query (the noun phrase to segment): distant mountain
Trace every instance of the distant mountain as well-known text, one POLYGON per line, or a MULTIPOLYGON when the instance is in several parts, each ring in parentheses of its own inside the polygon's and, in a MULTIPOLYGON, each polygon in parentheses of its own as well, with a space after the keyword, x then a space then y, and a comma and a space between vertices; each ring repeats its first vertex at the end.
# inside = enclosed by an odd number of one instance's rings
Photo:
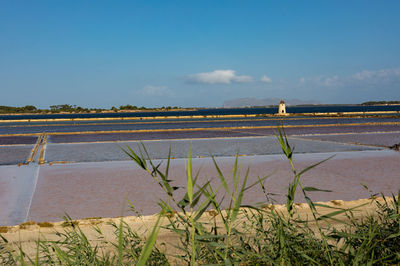
POLYGON ((288 99, 270 98, 262 99, 258 99, 251 97, 247 98, 239 98, 227 101, 224 102, 223 107, 227 108, 238 107, 243 107, 262 106, 279 105, 280 101, 284 100, 287 106, 293 105, 313 105, 322 104, 322 103, 317 101, 311 100, 288 99))

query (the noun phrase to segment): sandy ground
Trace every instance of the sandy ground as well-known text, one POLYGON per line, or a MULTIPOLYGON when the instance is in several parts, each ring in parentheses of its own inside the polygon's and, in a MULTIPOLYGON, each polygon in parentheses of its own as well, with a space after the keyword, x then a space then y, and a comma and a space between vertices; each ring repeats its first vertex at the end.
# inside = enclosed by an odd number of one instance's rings
MULTIPOLYGON (((33 223, 28 225, 24 225, 9 227, 0 227, 2 235, 9 241, 8 247, 17 247, 21 246, 25 253, 32 258, 35 258, 37 247, 37 239, 48 240, 57 240, 59 239, 54 232, 65 232, 72 229, 61 222, 48 224, 46 226, 33 223)), ((93 245, 99 245, 107 249, 112 249, 111 243, 105 244, 99 240, 99 236, 95 229, 95 227, 101 230, 104 239, 112 243, 118 243, 115 234, 115 229, 111 224, 113 223, 118 225, 121 222, 121 218, 92 218, 92 219, 79 220, 75 222, 93 245)), ((331 207, 343 209, 352 209, 353 216, 355 220, 359 220, 368 215, 375 215, 377 208, 376 202, 384 202, 381 197, 376 199, 364 199, 353 201, 347 201, 337 200, 323 203, 331 207)), ((157 215, 153 215, 141 217, 131 216, 122 218, 130 228, 137 232, 140 236, 145 237, 150 233, 157 219, 157 215)), ((161 228, 158 238, 157 244, 166 243, 162 248, 166 253, 170 255, 178 251, 172 246, 178 243, 179 237, 175 234, 161 228)), ((315 229, 315 224, 310 217, 312 217, 308 204, 302 203, 296 205, 297 214, 303 219, 309 220, 311 228, 315 229)), ((204 214, 201 219, 202 222, 213 222, 214 216, 212 211, 204 214)), ((287 214, 285 205, 274 205, 273 207, 278 213, 287 214)), ((332 212, 332 209, 316 207, 320 215, 326 214, 332 212)), ((339 223, 330 219, 330 225, 339 229, 344 227, 343 223, 339 223)), ((237 222, 241 224, 246 221, 243 214, 240 214, 237 222)), ((349 219, 343 214, 334 217, 340 220, 345 221, 349 219)), ((223 227, 218 215, 216 221, 217 226, 223 227)), ((168 220, 163 218, 160 225, 168 225, 168 220)), ((265 209, 266 212, 270 211, 271 206, 265 209)), ((323 226, 328 225, 325 223, 319 224, 323 226)))

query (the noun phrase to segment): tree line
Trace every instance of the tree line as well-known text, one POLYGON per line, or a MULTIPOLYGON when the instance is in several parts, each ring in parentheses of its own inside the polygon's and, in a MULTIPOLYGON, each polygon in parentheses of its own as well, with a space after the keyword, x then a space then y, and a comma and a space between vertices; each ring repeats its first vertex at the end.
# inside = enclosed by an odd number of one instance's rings
POLYGON ((370 101, 362 103, 362 105, 377 105, 392 104, 400 104, 400 101, 370 101))
POLYGON ((62 104, 60 105, 52 105, 47 109, 40 109, 32 105, 28 105, 21 107, 4 106, 0 106, 0 113, 6 114, 11 113, 59 113, 63 112, 72 113, 84 113, 93 112, 112 111, 116 112, 121 111, 126 111, 147 110, 164 110, 183 109, 174 105, 174 107, 170 106, 163 106, 159 108, 147 108, 143 106, 140 107, 128 104, 126 105, 122 105, 118 108, 114 106, 110 109, 98 108, 85 108, 80 106, 67 104, 62 104))

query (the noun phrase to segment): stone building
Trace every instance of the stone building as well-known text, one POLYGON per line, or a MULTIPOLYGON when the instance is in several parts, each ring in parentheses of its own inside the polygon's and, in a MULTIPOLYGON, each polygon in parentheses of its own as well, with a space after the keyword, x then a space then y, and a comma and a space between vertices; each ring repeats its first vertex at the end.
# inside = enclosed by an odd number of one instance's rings
POLYGON ((279 105, 278 112, 279 115, 286 115, 286 111, 285 102, 282 100, 281 100, 279 105))

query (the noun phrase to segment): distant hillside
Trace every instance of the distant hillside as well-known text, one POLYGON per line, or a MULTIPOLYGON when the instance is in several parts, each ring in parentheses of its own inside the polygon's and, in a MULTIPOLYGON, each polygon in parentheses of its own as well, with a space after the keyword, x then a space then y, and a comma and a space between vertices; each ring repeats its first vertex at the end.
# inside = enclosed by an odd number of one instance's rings
MULTIPOLYGON (((250 97, 248 98, 239 98, 227 101, 224 102, 223 107, 227 108, 238 107, 246 107, 259 106, 263 106, 278 105, 279 103, 282 99, 277 98, 255 99, 257 98, 250 97)), ((305 101, 297 99, 283 99, 285 101, 286 105, 315 105, 320 104, 322 103, 317 101, 311 100, 305 100, 305 101)))
POLYGON ((362 105, 399 105, 400 103, 400 101, 370 101, 362 103, 362 105))

